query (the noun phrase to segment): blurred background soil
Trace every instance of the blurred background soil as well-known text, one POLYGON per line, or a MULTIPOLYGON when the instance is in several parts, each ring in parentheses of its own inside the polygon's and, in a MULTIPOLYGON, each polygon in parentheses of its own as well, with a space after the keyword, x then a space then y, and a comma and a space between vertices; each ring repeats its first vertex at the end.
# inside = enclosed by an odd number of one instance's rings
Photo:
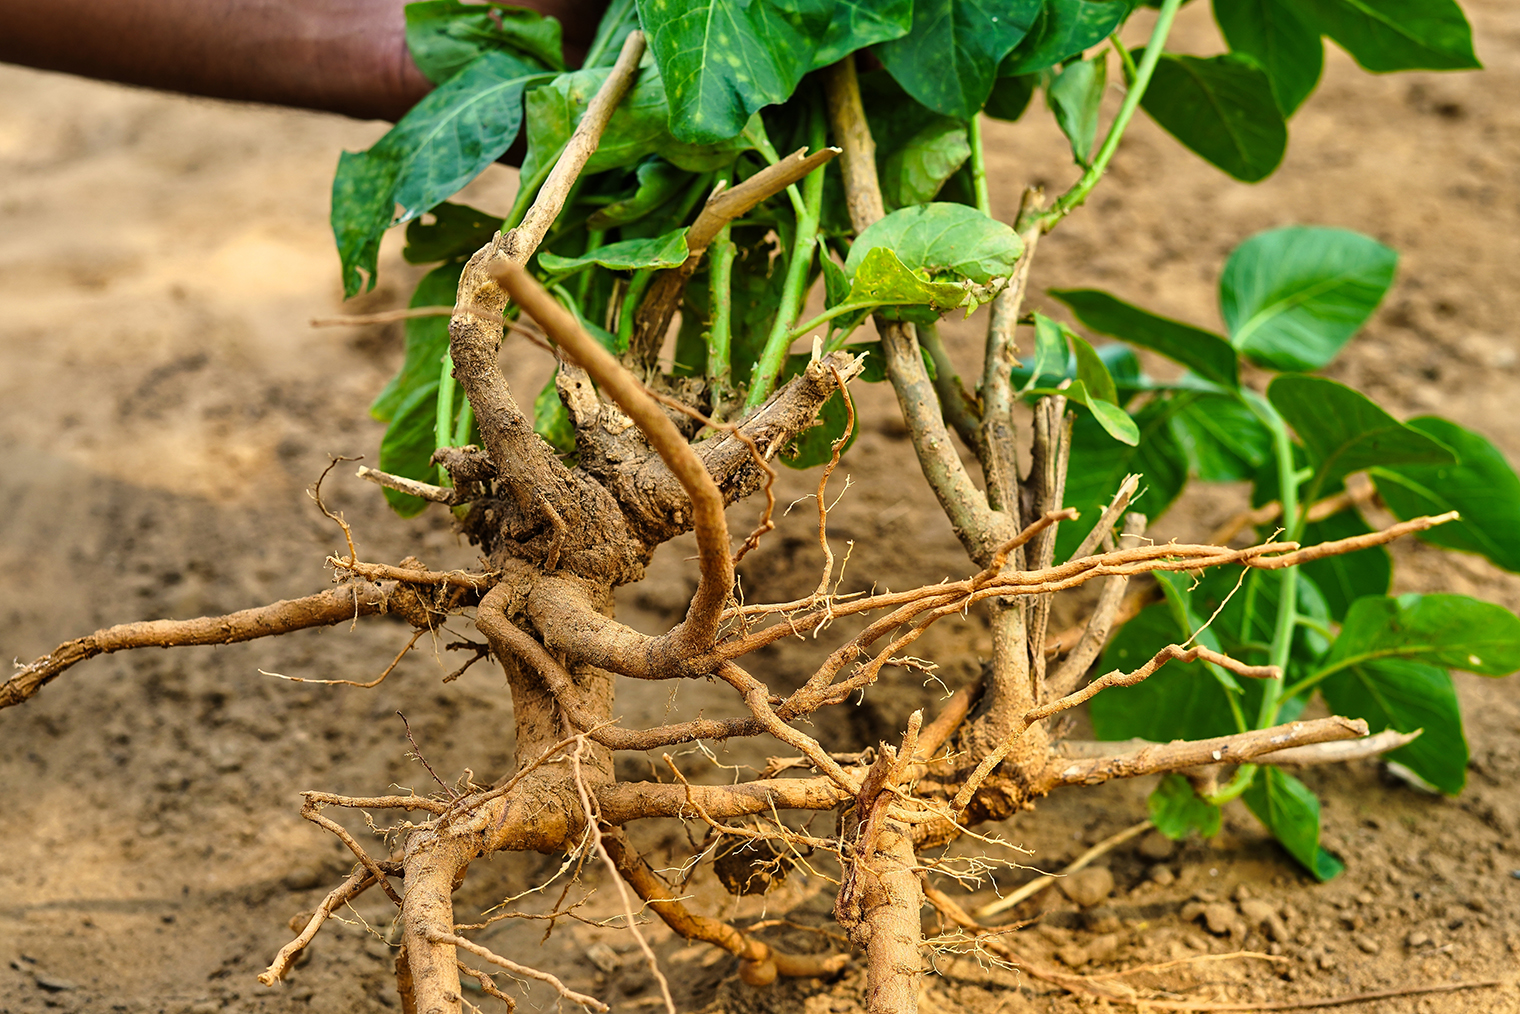
MULTIPOLYGON (((0 67, 0 651, 24 662, 103 624, 224 612, 325 588, 340 535, 303 493, 334 454, 375 454, 382 429, 365 410, 401 358, 401 325, 313 330, 307 320, 340 311, 338 267, 325 217, 338 150, 367 147, 385 125, 167 96, 0 67)), ((369 894, 322 934, 284 986, 266 990, 253 978, 351 862, 341 845, 297 816, 302 788, 369 794, 394 784, 428 790, 394 713, 404 711, 426 756, 445 778, 500 776, 511 754, 510 706, 498 671, 483 663, 447 686, 439 679, 463 660, 431 648, 414 653, 376 690, 280 682, 258 669, 311 678, 373 679, 409 636, 400 620, 375 619, 261 643, 104 657, 69 672, 28 704, 0 716, 0 1011, 378 1011, 398 1009, 389 974, 388 902, 369 894)), ((1260 230, 1298 222, 1360 229, 1401 251, 1398 281, 1378 314, 1330 370, 1404 416, 1435 411, 1485 433, 1520 463, 1520 7, 1502 0, 1468 0, 1484 73, 1369 76, 1330 46, 1324 83, 1295 118, 1285 166, 1254 188, 1227 180, 1142 117, 1095 197, 1039 247, 1033 304, 1058 314, 1045 286, 1098 286, 1166 315, 1217 328, 1217 274, 1233 246, 1260 230)), ((1083 907, 1050 890, 1016 913, 1037 920, 1012 940, 1032 960, 1093 973, 1249 948, 1276 958, 1186 963, 1129 980, 1191 1000, 1319 998, 1403 986, 1509 977, 1506 987, 1355 1004, 1347 1011, 1520 1011, 1520 683, 1457 675, 1473 751, 1467 791, 1456 800, 1419 795, 1370 762, 1304 774, 1324 800, 1325 841, 1349 866, 1343 878, 1314 886, 1237 803, 1212 842, 1135 839, 1102 859, 1113 886, 1083 907), (1280 923, 1251 925, 1266 905, 1280 923)), ((843 465, 853 483, 830 520, 835 551, 854 541, 844 589, 918 584, 966 574, 968 564, 919 476, 887 390, 857 385, 864 431, 843 465)), ((492 947, 606 997, 617 1010, 657 1010, 658 992, 625 933, 567 920, 540 946, 543 924, 506 921, 480 935, 492 947)), ((682 1010, 847 1012, 860 1008, 861 974, 749 990, 728 957, 649 927, 682 1010)), ((1060 793, 999 830, 1048 870, 1143 817, 1151 780, 1060 793)), ((403 522, 344 467, 330 479, 327 498, 353 523, 363 558, 392 562, 412 553, 436 568, 474 563, 440 510, 403 522)), ((1093 1005, 974 956, 942 953, 925 985, 925 1010, 1070 1011, 1093 1005)), ((1010 216, 1026 182, 1061 189, 1076 175, 1049 114, 1036 108, 1019 124, 987 128, 995 207, 1010 216)), ((897 736, 911 707, 934 707, 942 691, 917 673, 891 669, 863 704, 819 720, 830 746, 856 748, 897 736)), ((819 576, 811 503, 802 503, 742 571, 749 601, 805 595, 819 576)), ((1399 546, 1398 590, 1461 591, 1520 607, 1520 581, 1473 558, 1438 554, 1412 543, 1399 546)), ((619 615, 652 632, 679 615, 695 582, 688 544, 663 548, 644 584, 623 590, 619 615)), ((476 864, 456 903, 463 919, 552 876, 560 857, 503 855, 476 864)), ((990 646, 982 618, 940 625, 914 648, 952 689, 973 676, 990 646)), ((710 687, 628 687, 617 708, 630 726, 674 713, 734 714, 735 704, 710 687)), ((1200 489, 1152 529, 1160 536, 1204 533, 1239 508, 1239 489, 1200 489)), ((416 277, 393 234, 384 246, 380 287, 342 312, 403 306, 416 277)), ((796 684, 826 652, 827 636, 782 644, 755 664, 777 687, 796 684)), ((794 873, 768 907, 825 927, 830 885, 794 873)), ((502 354, 517 397, 531 399, 550 372, 544 355, 512 343, 502 354)), ((769 747, 737 743, 713 756, 679 758, 694 777, 733 777, 718 765, 761 765, 769 747)), ((460 199, 501 214, 514 196, 515 173, 495 166, 460 199)), ((758 917, 764 901, 731 902, 704 866, 689 885, 700 905, 740 918, 758 917)), ((1219 49, 1205 4, 1183 12, 1175 48, 1205 54, 1219 49)), ((639 832, 659 862, 681 862, 687 833, 676 824, 639 832)), ((981 321, 948 327, 953 352, 971 364, 981 321)), ((785 475, 782 503, 810 493, 815 475, 785 475)), ((648 777, 657 757, 621 757, 624 777, 648 777)), ((789 947, 819 947, 817 934, 783 929, 789 947)), ((756 505, 735 507, 733 527, 747 531, 756 505)), ((545 912, 560 887, 521 903, 545 912)), ((614 911, 603 890, 584 911, 614 911)), ((999 870, 1005 888, 1033 874, 999 870)), ((530 1010, 554 1004, 531 991, 530 1010)))

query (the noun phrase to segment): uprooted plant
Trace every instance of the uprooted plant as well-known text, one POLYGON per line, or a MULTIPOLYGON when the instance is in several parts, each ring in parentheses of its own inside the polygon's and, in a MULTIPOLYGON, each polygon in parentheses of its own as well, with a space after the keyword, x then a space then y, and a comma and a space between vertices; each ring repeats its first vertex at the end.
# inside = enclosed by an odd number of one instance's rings
MULTIPOLYGON (((1178 0, 1164 0, 1143 55, 1114 44, 1129 90, 1101 146, 1095 144, 1106 57, 1081 58, 1129 16, 1128 3, 1032 2, 1015 17, 907 34, 935 5, 821 5, 823 14, 754 5, 722 46, 772 60, 772 78, 738 75, 719 47, 682 49, 691 27, 661 5, 612 4, 584 70, 557 74, 556 27, 517 12, 441 1, 411 5, 412 51, 442 86, 372 150, 341 161, 333 217, 351 291, 401 204, 413 261, 442 264, 419 285, 403 371, 375 406, 391 423, 379 469, 361 469, 405 514, 443 503, 485 557, 480 571, 362 562, 350 536, 328 592, 225 616, 125 624, 65 644, 0 685, 0 707, 22 702, 80 660, 127 648, 241 641, 388 612, 426 633, 469 611, 511 687, 515 769, 487 788, 466 780, 435 793, 355 797, 308 791, 303 815, 343 840, 359 862, 259 978, 277 983, 337 907, 376 886, 398 906, 397 982, 407 1011, 460 1011, 461 970, 501 996, 480 962, 547 983, 565 999, 601 1011, 606 1004, 466 937, 450 897, 476 859, 499 851, 565 852, 610 870, 636 934, 635 908, 736 956, 746 983, 836 973, 849 953, 786 954, 746 928, 692 910, 635 848, 624 826, 656 817, 692 820, 709 836, 697 857, 741 855, 734 892, 794 861, 837 864, 836 918, 865 958, 871 1011, 916 1009, 926 900, 975 945, 1017 963, 1019 958, 936 881, 955 872, 933 855, 975 827, 1029 809, 1057 787, 1172 773, 1152 801, 1156 824, 1172 835, 1217 823, 1217 806, 1242 795, 1296 859, 1326 878, 1337 862, 1319 846, 1317 801, 1280 767, 1398 751, 1412 774, 1456 792, 1451 752, 1462 736, 1445 666, 1499 675, 1520 666, 1520 621, 1501 608, 1453 596, 1389 598, 1385 543, 1410 533, 1516 565, 1493 499, 1473 492, 1517 480, 1483 439, 1437 419, 1403 425, 1342 384, 1301 374, 1278 376, 1261 396, 1241 382, 1240 357, 1273 370, 1323 367, 1376 306, 1392 277, 1391 252, 1363 237, 1326 230, 1283 230, 1249 240, 1225 269, 1226 339, 1084 289, 1057 293, 1086 325, 1173 358, 1191 371, 1173 383, 1149 380, 1123 345, 1097 350, 1063 324, 1022 309, 1036 246, 1096 186, 1139 104, 1201 154, 1244 179, 1273 169, 1286 135, 1257 132, 1220 152, 1187 88, 1212 89, 1210 110, 1256 97, 1255 124, 1279 125, 1313 85, 1318 68, 1267 59, 1233 4, 1215 4, 1234 52, 1208 60, 1162 54, 1178 0), (890 381, 921 467, 970 559, 969 577, 904 591, 839 595, 824 489, 855 429, 851 381, 890 381), (863 694, 932 625, 975 609, 991 624, 993 653, 981 679, 950 696, 934 716, 902 715, 902 739, 869 756, 834 754, 801 727, 810 716, 863 694), (1015 117, 1042 86, 1084 172, 1050 207, 1031 190, 1011 227, 990 218, 977 111, 1015 117), (822 468, 817 500, 823 578, 809 597, 775 604, 737 599, 734 566, 770 530, 772 460, 822 468), (1208 545, 1152 544, 1132 507, 1144 472, 1152 514, 1171 503, 1190 472, 1204 479, 1257 479, 1257 508, 1208 545), (696 534, 698 583, 684 618, 660 637, 642 634, 612 618, 612 590, 640 579, 655 548, 688 531, 696 534), (767 736, 793 756, 736 785, 693 784, 672 760, 667 781, 619 780, 613 754, 767 736), (613 719, 618 679, 722 681, 744 713, 628 729, 613 719), (528 146, 518 206, 506 222, 441 202, 512 142, 526 90, 528 146), (843 616, 870 620, 789 689, 768 682, 745 657, 799 631, 819 636, 843 616), (497 360, 508 327, 552 352, 560 366, 529 416, 510 392, 497 360), (942 312, 992 303, 976 390, 964 386, 934 326, 942 312), (324 807, 421 814, 395 828, 401 859, 373 856, 324 807), (1130 694, 1125 708, 1094 711, 1100 735, 1144 739, 1115 747, 1059 741, 1049 720, 1078 704, 1130 694), (1093 584, 1098 592, 1085 624, 1066 635, 1049 630, 1054 595, 1093 584), (1400 523, 1371 531, 1355 511, 1376 494, 1344 480, 1367 469, 1400 523), (724 508, 763 489, 762 522, 735 550, 724 508), (1018 406, 1029 405, 1033 442, 1026 469, 1015 455, 1018 406), (828 310, 799 322, 807 290, 822 273, 828 310), (1296 720, 1315 687, 1342 717, 1296 720), (970 62, 953 81, 931 65, 939 45, 970 62), (1225 545, 1248 525, 1280 527, 1247 549, 1225 545), (853 51, 869 46, 887 69, 860 76, 853 51), (669 369, 659 354, 678 312, 682 322, 669 369), (836 811, 832 833, 789 817, 836 811), (985 482, 974 483, 952 442, 973 452, 985 482), (1034 331, 1028 366, 1016 359, 1018 327, 1034 331), (847 342, 873 316, 879 341, 847 342), (425 309, 452 300, 446 331, 425 309), (1121 624, 1098 678, 1087 674, 1121 624), (803 146, 781 158, 772 135, 803 146), (1158 590, 1128 592, 1146 574, 1158 590)), ((1283 15, 1316 49, 1321 32, 1388 65, 1472 65, 1460 12, 1433 2, 1447 30, 1413 57, 1351 25, 1283 15)), ((1137 999, 1117 986, 1021 963, 1061 987, 1115 1000, 1137 999)))

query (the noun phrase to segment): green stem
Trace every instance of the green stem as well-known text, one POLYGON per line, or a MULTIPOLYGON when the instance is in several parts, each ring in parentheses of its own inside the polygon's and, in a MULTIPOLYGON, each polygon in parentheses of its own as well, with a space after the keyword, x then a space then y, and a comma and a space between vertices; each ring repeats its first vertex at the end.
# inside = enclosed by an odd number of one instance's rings
MULTIPOLYGON (((453 433, 456 384, 451 356, 445 353, 442 362, 436 406, 435 431, 435 448, 451 446, 450 441, 453 433)), ((443 485, 448 485, 449 481, 446 473, 440 465, 437 470, 443 485)))
MULTIPOLYGON (((1285 422, 1270 404, 1258 396, 1243 395, 1243 400, 1271 432, 1278 474, 1282 523, 1291 542, 1302 534, 1304 519, 1299 509, 1298 476, 1294 467, 1293 448, 1285 422)), ((1284 572, 1279 592, 1277 612, 1268 663, 1277 666, 1286 673, 1298 617, 1296 606, 1298 577, 1298 567, 1289 567, 1284 572)), ((1282 680, 1270 680, 1265 682, 1257 728, 1265 728, 1274 724, 1284 696, 1282 680)))
MULTIPOLYGON (((871 300, 870 302, 849 302, 838 304, 788 332, 787 337, 788 346, 814 329, 840 316, 859 311, 873 309, 882 304, 871 300)), ((842 344, 842 337, 831 342, 828 350, 832 351, 842 344)))
POLYGON ((473 408, 467 399, 461 407, 454 431, 454 436, 451 446, 459 447, 471 443, 470 437, 474 428, 474 415, 473 408))
MULTIPOLYGON (((715 413, 728 404, 730 393, 732 318, 732 270, 738 249, 731 239, 732 222, 727 222, 708 246, 709 268, 709 301, 711 316, 706 337, 707 355, 706 374, 712 393, 712 400, 715 413)), ((731 173, 725 173, 718 178, 725 183, 730 181, 731 173)))
POLYGON ((564 150, 563 143, 555 154, 535 169, 533 174, 525 180, 520 177, 519 186, 512 208, 499 231, 504 234, 520 225, 537 194, 564 150))
MULTIPOLYGON (((1038 217, 1042 231, 1047 232, 1075 208, 1081 205, 1103 175, 1117 149, 1127 127, 1142 99, 1161 55, 1181 0, 1163 0, 1151 36, 1146 45, 1143 57, 1112 125, 1092 163, 1075 185, 1059 198, 1053 206, 1038 217)), ((1021 232, 1026 224, 1021 222, 1019 227, 1021 232)))
POLYGON ((1258 766, 1253 764, 1244 764, 1237 769, 1229 782, 1216 793, 1203 797, 1206 802, 1216 806, 1221 806, 1239 797, 1250 787, 1258 770, 1258 766))
POLYGON ((626 349, 632 337, 637 309, 654 276, 653 269, 643 269, 636 272, 629 283, 619 311, 618 330, 619 347, 626 349))
MULTIPOLYGON (((773 165, 780 161, 780 157, 769 138, 762 124, 756 132, 745 129, 743 136, 748 139, 766 160, 768 164, 773 165)), ((792 205, 796 218, 800 221, 805 212, 805 202, 795 183, 786 188, 787 195, 792 205)), ((821 148, 824 142, 820 140, 812 144, 813 151, 821 148)))
POLYGON ((968 138, 971 152, 970 157, 970 168, 976 207, 984 214, 991 218, 990 198, 987 181, 980 117, 979 113, 972 116, 968 124, 968 138))
MULTIPOLYGON (((804 193, 801 212, 797 218, 794 246, 788 265, 781 298, 770 334, 752 373, 745 409, 752 409, 763 403, 773 391, 794 339, 791 325, 800 312, 806 295, 818 239, 824 178, 821 166, 804 179, 804 193)), ((822 149, 827 139, 825 118, 820 107, 822 98, 815 93, 809 109, 809 148, 814 151, 822 149)))
POLYGON ((1122 65, 1126 87, 1131 87, 1136 79, 1138 72, 1131 53, 1120 41, 1116 33, 1109 38, 1113 48, 1118 55, 1122 65))

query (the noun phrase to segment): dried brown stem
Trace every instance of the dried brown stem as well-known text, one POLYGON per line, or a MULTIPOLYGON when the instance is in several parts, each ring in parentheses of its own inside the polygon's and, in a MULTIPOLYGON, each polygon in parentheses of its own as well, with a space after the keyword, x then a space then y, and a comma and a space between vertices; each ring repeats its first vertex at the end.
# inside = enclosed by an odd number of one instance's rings
POLYGON ((1333 717, 1292 723, 1205 740, 1176 742, 1143 747, 1130 753, 1109 757, 1073 760, 1050 765, 1038 781, 1037 788, 1046 792, 1063 785, 1092 785, 1115 778, 1176 771, 1222 763, 1241 764, 1255 761, 1257 757, 1288 748, 1340 740, 1360 739, 1369 733, 1365 720, 1333 717))
POLYGON ((392 581, 409 584, 459 587, 475 591, 485 591, 494 585, 501 575, 494 573, 480 573, 457 570, 440 572, 383 564, 368 563, 329 557, 327 561, 333 567, 345 570, 373 581, 392 581))
MULTIPOLYGON (((1117 622, 1124 604, 1129 577, 1124 574, 1105 578, 1102 589, 1085 626, 1078 635, 1076 643, 1056 671, 1048 676, 1045 691, 1049 695, 1059 697, 1070 693, 1078 684, 1102 649, 1117 622)), ((1127 518, 1123 535, 1132 537, 1143 535, 1147 521, 1144 515, 1131 513, 1127 518)))
POLYGON ((494 953, 487 948, 456 934, 436 931, 429 935, 430 941, 464 950, 515 975, 547 983, 562 998, 603 1014, 611 1009, 606 1004, 595 998, 570 989, 554 975, 518 963, 494 953))
POLYGON ((454 505, 458 500, 459 490, 442 487, 361 465, 356 473, 359 478, 402 493, 445 505, 454 505))
POLYGON ((320 626, 329 626, 385 611, 395 586, 351 581, 315 595, 221 615, 185 620, 157 620, 116 625, 66 643, 21 669, 0 686, 0 708, 16 705, 34 696, 44 686, 71 667, 96 656, 134 648, 225 644, 257 639, 320 626))
POLYGON ((380 866, 349 833, 345 828, 320 813, 320 806, 308 798, 301 809, 301 816, 333 834, 349 848, 371 876, 394 903, 401 906, 401 898, 390 885, 385 873, 380 866))
POLYGON ((325 897, 298 936, 281 948, 264 972, 257 976, 259 982, 267 986, 272 986, 282 979, 291 966, 314 938, 334 910, 352 900, 376 882, 374 874, 367 869, 356 871, 325 897))

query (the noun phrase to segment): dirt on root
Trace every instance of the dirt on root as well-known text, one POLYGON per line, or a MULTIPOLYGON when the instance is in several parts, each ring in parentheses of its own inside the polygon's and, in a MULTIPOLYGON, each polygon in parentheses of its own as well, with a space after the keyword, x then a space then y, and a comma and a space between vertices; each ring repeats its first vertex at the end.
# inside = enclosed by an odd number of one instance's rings
MULTIPOLYGON (((0 650, 24 661, 106 623, 222 612, 325 588, 324 556, 342 541, 302 493, 334 454, 374 454, 381 431, 365 409, 400 360, 401 325, 312 330, 306 320, 339 311, 338 271, 324 219, 336 152, 368 145, 384 125, 191 100, 0 67, 0 650)), ((301 788, 363 793, 429 782, 407 751, 398 710, 444 778, 499 776, 511 756, 511 713, 500 673, 484 664, 443 685, 461 659, 437 647, 414 654, 374 691, 277 679, 373 678, 409 637, 399 620, 377 619, 257 644, 132 654, 90 661, 0 719, 0 1012, 399 1010, 390 975, 389 902, 368 894, 323 932, 286 984, 268 990, 253 978, 352 861, 339 844, 297 816, 301 788)), ((1242 186, 1199 162, 1148 121, 1137 124, 1095 198, 1041 245, 1032 287, 1096 285, 1170 316, 1217 327, 1214 287, 1227 251, 1257 230, 1298 222, 1358 228, 1401 251, 1399 280, 1380 312, 1330 370, 1403 416, 1435 411, 1482 431, 1520 462, 1520 284, 1520 8, 1503 0, 1471 0, 1482 74, 1366 75, 1332 46, 1322 86, 1295 118, 1286 165, 1263 185, 1242 186)), ((1520 683, 1457 675, 1472 751, 1467 790, 1455 800, 1418 794, 1372 761, 1302 775, 1324 801, 1325 844, 1348 864, 1344 877, 1314 885, 1238 803, 1213 841, 1137 838, 1103 857, 1085 908, 1052 889, 1017 910, 1031 925, 1008 939, 1033 962, 1095 975, 1194 958, 1116 979, 1191 1000, 1281 1001, 1507 977, 1505 987, 1352 1004, 1346 1011, 1520 1012, 1520 683), (1264 957, 1200 960, 1245 949, 1264 957)), ((907 586, 965 574, 969 566, 919 476, 887 390, 857 385, 864 432, 845 462, 853 484, 830 519, 836 551, 853 541, 844 587, 907 586)), ((658 984, 626 935, 594 922, 617 910, 601 870, 584 869, 582 882, 604 888, 544 941, 544 921, 504 920, 478 937, 630 1012, 661 1009, 658 984)), ((755 990, 738 982, 733 958, 646 925, 681 1010, 847 1012, 861 1007, 861 972, 755 990)), ((1151 779, 1060 793, 996 831, 1032 851, 1024 864, 1051 870, 1143 816, 1151 779)), ((924 985, 925 1011, 1068 1012, 1094 1005, 1033 978, 946 947, 924 985)), ((471 565, 441 510, 406 523, 386 511, 375 489, 340 473, 328 487, 372 560, 471 565)), ((828 867, 796 871, 767 899, 730 900, 704 863, 688 886, 698 905, 741 918, 795 911, 773 939, 797 950, 827 946, 828 867)), ((1025 182, 1061 188, 1075 175, 1047 113, 1036 109, 1023 124, 987 128, 996 209, 1010 215, 1025 182)), ((891 669, 863 703, 819 721, 831 747, 862 747, 896 733, 911 707, 934 707, 942 689, 913 670, 891 669)), ((750 599, 805 594, 819 575, 810 501, 801 503, 742 571, 750 599)), ((556 856, 504 855, 477 864, 456 902, 462 919, 557 876, 521 907, 548 912, 569 876, 556 856)), ((1520 607, 1520 578, 1410 543, 1397 547, 1399 590, 1469 592, 1520 607)), ((695 582, 689 544, 663 548, 644 584, 623 591, 621 616, 651 631, 678 617, 695 582)), ((983 618, 939 626, 914 648, 952 689, 973 676, 990 646, 983 618)), ((678 713, 735 714, 736 703, 709 686, 629 688, 617 707, 630 726, 678 713)), ((1204 533, 1238 507, 1239 489, 1201 489, 1160 521, 1159 536, 1204 533)), ((416 276, 392 235, 384 244, 380 287, 344 312, 401 306, 416 276)), ((781 687, 815 666, 827 634, 776 646, 754 668, 781 687)), ((702 831, 671 824, 637 831, 658 865, 680 863, 702 831)), ((530 400, 550 373, 544 356, 519 343, 503 353, 515 391, 530 400)), ((695 776, 763 762, 765 745, 676 759, 695 776)), ((1177 48, 1206 54, 1219 48, 1205 4, 1181 15, 1177 48)), ((501 212, 513 198, 514 173, 493 167, 462 199, 501 212)), ((980 319, 946 328, 953 354, 972 363, 980 319)), ((632 754, 619 760, 623 775, 646 778, 664 762, 632 754)), ((789 474, 781 502, 810 493, 813 476, 789 474)), ((1017 868, 996 873, 1005 889, 1033 875, 1017 868)), ((748 530, 753 504, 734 508, 734 529, 748 530)), ((536 989, 523 1001, 536 1010, 554 999, 536 989)))

